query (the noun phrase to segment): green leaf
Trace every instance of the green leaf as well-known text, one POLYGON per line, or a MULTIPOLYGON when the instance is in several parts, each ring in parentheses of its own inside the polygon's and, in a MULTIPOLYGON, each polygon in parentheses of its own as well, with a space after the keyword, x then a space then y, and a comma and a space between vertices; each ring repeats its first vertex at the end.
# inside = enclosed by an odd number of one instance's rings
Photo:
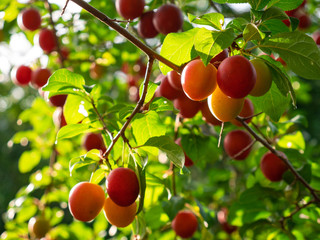
POLYGON ((272 83, 271 89, 264 95, 260 97, 250 97, 250 98, 259 111, 262 111, 269 115, 273 121, 277 122, 285 111, 287 110, 289 101, 289 98, 284 97, 274 83, 273 85, 272 83))
MULTIPOLYGON (((160 54, 177 65, 181 65, 189 61, 195 57, 195 53, 192 52, 193 47, 195 38, 197 33, 199 29, 198 28, 194 28, 190 30, 185 32, 177 33, 172 33, 168 34, 164 40, 163 45, 162 45, 160 54)), ((161 62, 160 61, 159 66, 161 71, 165 76, 169 71, 173 70, 172 69, 168 67, 168 66, 161 62)))
POLYGON ((168 111, 173 111, 174 109, 172 101, 170 101, 162 97, 158 97, 160 98, 155 98, 151 103, 149 107, 149 110, 153 110, 157 112, 168 111))
POLYGON ((280 147, 285 148, 295 149, 303 151, 305 150, 305 141, 303 136, 301 132, 299 131, 296 132, 292 134, 288 134, 281 137, 277 143, 280 147))
POLYGON ((290 98, 291 97, 293 105, 295 106, 296 104, 296 99, 294 90, 288 76, 281 63, 280 63, 269 56, 265 55, 261 55, 260 58, 263 59, 268 66, 272 74, 272 78, 275 83, 282 94, 283 96, 287 97, 289 93, 290 98))
POLYGON ((236 18, 232 20, 227 24, 226 29, 231 28, 237 31, 238 32, 243 32, 244 29, 249 22, 244 18, 236 18))
POLYGON ((166 127, 160 119, 157 113, 153 111, 150 111, 145 114, 141 114, 141 113, 136 114, 133 120, 132 121, 132 131, 138 145, 142 145, 147 142, 148 139, 152 137, 165 135, 166 131, 166 127))
POLYGON ((18 167, 20 172, 22 173, 26 173, 31 171, 34 167, 38 165, 41 159, 41 153, 37 150, 32 150, 30 151, 24 151, 20 157, 18 167))
POLYGON ((82 97, 81 96, 73 95, 69 95, 65 103, 64 108, 64 115, 67 123, 70 124, 75 124, 80 122, 84 119, 89 116, 89 113, 92 108, 92 105, 82 97))
POLYGON ((265 36, 257 27, 257 26, 251 23, 249 23, 245 28, 243 34, 244 40, 247 42, 254 40, 258 40, 258 41, 262 40, 265 36))
POLYGON ((68 138, 71 138, 78 135, 83 133, 90 132, 91 130, 90 124, 86 123, 87 124, 82 123, 80 124, 69 124, 65 126, 60 129, 57 135, 57 141, 68 138))
POLYGON ((290 30, 281 20, 275 19, 271 19, 269 20, 263 21, 260 26, 259 29, 264 32, 270 32, 272 36, 273 35, 280 33, 286 32, 290 32, 290 30))
POLYGON ((52 74, 48 80, 48 82, 42 89, 45 91, 50 91, 49 97, 59 94, 71 94, 85 96, 84 92, 85 92, 84 86, 85 82, 84 78, 80 75, 72 72, 66 69, 61 69, 56 71, 52 74))
POLYGON ((285 11, 291 10, 295 9, 302 4, 303 0, 270 0, 269 4, 268 5, 269 9, 272 5, 273 6, 280 8, 285 11))
POLYGON ((276 19, 281 20, 288 19, 288 15, 281 9, 277 7, 272 7, 263 12, 262 19, 262 21, 268 21, 266 20, 276 19))
POLYGON ((122 119, 126 118, 127 117, 131 114, 134 109, 134 107, 132 106, 127 106, 125 107, 121 109, 120 108, 119 114, 119 118, 122 119))
POLYGON ((214 2, 222 4, 229 3, 246 3, 249 1, 245 0, 213 0, 214 2))
POLYGON ((177 167, 181 169, 184 165, 185 158, 183 150, 176 144, 174 142, 171 137, 165 136, 160 136, 158 137, 153 137, 149 139, 148 140, 143 146, 154 147, 158 148, 160 150, 165 154, 169 161, 170 161, 177 167))
POLYGON ((197 17, 191 14, 188 14, 189 21, 193 23, 203 25, 207 25, 212 27, 218 30, 222 30, 222 27, 224 23, 224 17, 222 14, 218 13, 210 13, 197 17))
POLYGON ((136 215, 140 213, 143 210, 144 202, 146 187, 146 170, 144 167, 143 169, 139 166, 137 166, 138 170, 139 181, 140 187, 140 191, 139 196, 140 194, 139 202, 139 206, 136 215))
POLYGON ((261 10, 268 4, 270 0, 248 0, 248 2, 254 10, 261 10))
POLYGON ((106 172, 103 169, 99 168, 91 175, 91 177, 90 182, 95 184, 99 184, 105 177, 106 176, 106 172))
POLYGON ((275 35, 261 43, 259 47, 263 49, 266 48, 271 50, 279 54, 280 56, 295 73, 300 76, 309 79, 320 79, 320 51, 317 46, 313 39, 309 36, 299 31, 292 32, 282 33, 275 35))
POLYGON ((100 160, 100 154, 99 150, 95 149, 94 149, 92 150, 91 150, 84 155, 77 157, 71 159, 69 163, 69 167, 70 175, 72 175, 76 170, 80 168, 91 164, 96 163, 100 160))
POLYGON ((173 220, 174 218, 180 210, 184 207, 185 203, 185 199, 182 198, 178 196, 174 196, 168 201, 163 201, 162 204, 163 209, 168 216, 170 220, 173 220))
POLYGON ((227 29, 223 31, 211 31, 207 29, 203 28, 202 28, 198 30, 198 31, 194 42, 196 51, 206 66, 209 63, 212 58, 231 45, 235 37, 235 35, 232 29, 227 29))
MULTIPOLYGON (((145 103, 147 103, 151 101, 158 86, 158 85, 152 82, 149 82, 148 85, 147 90, 147 94, 145 99, 145 103)), ((143 86, 143 82, 140 86, 139 91, 139 95, 142 96, 143 86)))

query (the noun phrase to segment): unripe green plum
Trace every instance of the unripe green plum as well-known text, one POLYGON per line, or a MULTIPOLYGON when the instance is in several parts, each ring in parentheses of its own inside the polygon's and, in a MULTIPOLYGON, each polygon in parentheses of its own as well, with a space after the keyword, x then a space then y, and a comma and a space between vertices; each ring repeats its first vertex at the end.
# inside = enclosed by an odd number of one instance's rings
POLYGON ((49 220, 48 220, 43 216, 37 216, 31 218, 28 223, 28 228, 30 235, 38 239, 45 237, 45 235, 49 232, 50 228, 50 225, 49 220))
POLYGON ((261 59, 257 58, 250 61, 254 67, 256 71, 257 79, 256 77, 256 82, 253 89, 250 91, 250 95, 257 97, 262 96, 268 92, 271 87, 272 81, 272 75, 270 70, 266 63, 261 59))

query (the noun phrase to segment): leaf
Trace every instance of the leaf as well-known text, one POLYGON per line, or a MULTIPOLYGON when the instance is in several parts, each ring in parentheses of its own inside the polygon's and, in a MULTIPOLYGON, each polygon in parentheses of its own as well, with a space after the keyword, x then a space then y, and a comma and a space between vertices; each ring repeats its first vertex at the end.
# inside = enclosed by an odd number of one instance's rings
POLYGON ((218 30, 222 30, 222 27, 224 23, 224 17, 222 14, 218 13, 209 13, 198 17, 197 17, 191 14, 188 14, 189 21, 196 24, 205 25, 210 26, 218 30))
POLYGON ((269 56, 265 55, 261 55, 260 58, 263 59, 268 66, 272 74, 272 79, 275 83, 282 94, 283 96, 287 97, 289 93, 292 100, 292 102, 295 107, 296 103, 296 99, 294 90, 288 76, 281 63, 280 63, 269 56))
POLYGON ((162 97, 158 98, 155 98, 151 103, 149 107, 149 110, 153 110, 157 112, 168 111, 173 111, 174 109, 172 101, 170 101, 162 97))
POLYGON ((85 96, 84 91, 84 86, 85 82, 84 78, 80 75, 72 72, 66 69, 61 69, 56 71, 52 74, 48 80, 48 82, 42 89, 45 91, 50 91, 49 97, 59 94, 73 94, 78 95, 85 96))
POLYGON ((291 10, 295 9, 302 4, 303 0, 270 0, 269 5, 268 3, 268 8, 271 8, 269 7, 274 6, 280 8, 285 11, 291 10))
POLYGON ((139 196, 140 194, 139 202, 139 206, 136 215, 140 213, 143 210, 144 202, 146 187, 146 170, 144 167, 143 169, 139 166, 137 166, 138 170, 139 181, 140 187, 140 191, 139 196))
POLYGON ((269 32, 272 34, 270 35, 275 35, 279 33, 288 32, 290 32, 290 30, 281 20, 275 19, 269 19, 271 20, 263 21, 261 24, 259 28, 261 31, 265 32, 269 32))
POLYGON ((80 122, 85 118, 89 116, 89 112, 92 107, 91 103, 90 103, 83 98, 83 97, 75 95, 69 95, 65 103, 64 108, 64 115, 67 123, 70 124, 75 124, 80 122))
POLYGON ((153 111, 149 111, 148 113, 144 114, 139 114, 141 113, 136 114, 133 120, 132 121, 132 129, 134 137, 138 145, 143 145, 148 139, 152 137, 164 135, 166 132, 166 127, 160 119, 157 113, 153 111))
POLYGON ((229 3, 246 3, 249 1, 245 0, 213 0, 214 2, 222 4, 229 3))
POLYGON ((69 124, 65 126, 60 129, 57 135, 57 141, 68 138, 71 138, 80 134, 85 133, 91 131, 92 127, 91 129, 90 124, 86 123, 87 124, 80 123, 82 124, 69 124))
POLYGON ((165 154, 169 161, 170 161, 177 167, 181 169, 184 165, 185 158, 183 150, 176 144, 174 142, 170 137, 166 136, 160 136, 158 137, 153 137, 149 139, 148 140, 143 146, 154 147, 158 148, 160 150, 165 154))
POLYGON ((72 158, 69 162, 69 167, 70 175, 72 176, 74 171, 75 171, 80 168, 91 164, 96 163, 100 160, 100 154, 99 150, 95 149, 91 150, 84 155, 78 157, 72 158))
POLYGON ((103 169, 99 168, 91 175, 91 177, 90 182, 95 184, 99 184, 105 177, 106 176, 106 172, 103 169))
POLYGON ((174 196, 168 201, 164 201, 162 202, 162 206, 164 211, 168 216, 170 220, 173 220, 174 218, 180 210, 184 207, 185 203, 185 199, 182 198, 178 196, 174 196))
POLYGON ((254 104, 255 107, 257 107, 258 111, 262 111, 269 115, 273 121, 277 122, 288 107, 289 99, 289 98, 284 97, 276 86, 275 84, 272 84, 271 88, 265 95, 258 97, 250 97, 250 98, 254 104))
POLYGON ((270 0, 248 0, 248 2, 254 10, 261 10, 268 4, 270 0))
POLYGON ((131 114, 134 109, 134 107, 132 106, 127 106, 125 107, 121 109, 120 108, 119 114, 119 118, 122 119, 126 118, 127 117, 131 114))
POLYGON ((294 72, 298 75, 307 79, 320 79, 320 51, 317 46, 313 39, 305 34, 299 31, 293 32, 281 33, 268 38, 258 46, 263 49, 266 48, 271 50, 279 54, 280 56, 294 72))
POLYGON ((24 151, 20 157, 19 162, 18 168, 21 173, 26 173, 31 171, 34 167, 38 165, 41 159, 41 154, 39 151, 35 150, 32 150, 28 151, 24 151))
POLYGON ((237 31, 238 32, 243 32, 244 29, 249 22, 247 22, 249 21, 243 18, 236 18, 232 20, 227 24, 226 29, 229 28, 231 28, 237 31))
POLYGON ((198 54, 201 58, 205 65, 207 65, 214 56, 215 56, 231 45, 235 37, 235 35, 232 29, 227 29, 223 31, 211 31, 204 28, 202 28, 198 30, 194 43, 195 47, 195 48, 198 54))
MULTIPOLYGON (((198 28, 194 28, 190 30, 185 32, 177 33, 171 33, 166 36, 162 45, 160 55, 166 58, 177 65, 181 65, 189 61, 193 58, 195 57, 195 55, 192 51, 196 35, 199 29, 198 28)), ((161 71, 165 76, 169 71, 173 70, 172 69, 168 67, 168 66, 161 62, 160 61, 159 66, 161 71)))
MULTIPOLYGON (((158 86, 158 85, 152 82, 149 82, 148 85, 147 90, 147 94, 145 99, 145 103, 147 103, 151 101, 158 86)), ((139 91, 139 96, 142 96, 143 86, 143 82, 140 86, 139 91)))
POLYGON ((281 137, 277 143, 280 147, 285 148, 295 149, 303 151, 305 150, 305 141, 303 136, 301 132, 299 131, 296 132, 292 134, 287 134, 281 137))
POLYGON ((276 19, 281 20, 288 19, 288 15, 281 9, 277 7, 272 7, 263 12, 262 19, 262 21, 268 21, 266 20, 276 19))
POLYGON ((254 40, 258 40, 258 41, 262 40, 265 36, 254 24, 250 23, 245 27, 243 34, 244 40, 247 42, 254 40))

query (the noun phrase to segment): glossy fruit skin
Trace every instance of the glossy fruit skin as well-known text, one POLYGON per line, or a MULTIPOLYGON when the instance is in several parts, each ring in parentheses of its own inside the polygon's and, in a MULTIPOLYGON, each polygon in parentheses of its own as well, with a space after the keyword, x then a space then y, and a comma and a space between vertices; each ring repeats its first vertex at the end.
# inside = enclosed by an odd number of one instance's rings
POLYGON ((18 19, 18 23, 19 27, 23 30, 28 30, 33 31, 39 29, 41 25, 41 16, 38 10, 34 8, 28 8, 30 9, 25 9, 19 14, 18 19))
POLYGON ((256 72, 252 64, 244 57, 239 55, 235 55, 227 58, 221 62, 217 72, 217 82, 222 92, 226 95, 232 98, 243 98, 248 95, 253 88, 256 82, 256 72))
POLYGON ((318 31, 317 31, 313 33, 312 36, 317 45, 320 45, 320 32, 318 31))
POLYGON ((252 146, 253 140, 250 134, 245 131, 241 130, 233 130, 226 135, 224 139, 224 149, 228 156, 236 160, 244 160, 250 154, 252 146), (246 149, 245 151, 243 150, 246 149))
POLYGON ((41 30, 39 34, 39 44, 43 51, 47 53, 49 53, 56 49, 57 45, 56 39, 55 35, 53 31, 46 28, 45 28, 41 30))
POLYGON ((257 58, 250 61, 254 67, 256 71, 256 82, 253 88, 250 92, 250 95, 257 97, 262 96, 268 92, 271 87, 272 83, 272 75, 270 70, 266 63, 262 60, 257 58))
POLYGON ((12 78, 13 82, 17 85, 23 86, 27 85, 31 82, 32 76, 32 72, 31 68, 27 66, 22 65, 15 69, 14 69, 12 78))
POLYGON ((197 101, 194 101, 190 99, 183 93, 183 94, 173 101, 174 107, 179 110, 179 113, 181 117, 186 118, 192 118, 199 112, 201 107, 201 103, 197 101))
POLYGON ((213 58, 210 61, 211 65, 212 64, 218 69, 219 66, 222 61, 228 57, 228 49, 225 49, 213 58))
MULTIPOLYGON (((194 163, 186 154, 184 150, 183 150, 185 157, 185 164, 183 164, 187 167, 194 165, 194 163)), ((175 140, 175 143, 181 147, 182 149, 181 138, 179 138, 175 140)))
POLYGON ((89 151, 93 149, 97 149, 102 151, 103 152, 107 151, 102 137, 101 134, 95 133, 87 133, 84 138, 83 141, 83 147, 87 150, 85 151, 89 151))
MULTIPOLYGON (((243 108, 239 114, 240 117, 247 118, 249 119, 245 120, 246 123, 250 123, 252 119, 253 118, 248 118, 254 115, 254 106, 251 100, 247 98, 246 98, 244 102, 243 108)), ((230 122, 235 125, 241 127, 243 126, 240 121, 236 120, 238 119, 234 119, 230 121, 230 122)))
MULTIPOLYGON (((260 167, 263 174, 266 178, 273 182, 281 181, 284 173, 288 168, 286 164, 278 157, 274 154, 270 152, 267 152, 262 158, 260 163, 260 167)), ((282 156, 286 158, 286 156, 281 152, 282 156)))
POLYGON ((183 91, 181 80, 181 76, 178 72, 174 71, 170 71, 167 75, 168 80, 171 86, 176 89, 180 91, 183 91))
POLYGON ((192 100, 196 101, 200 101, 205 99, 211 94, 212 94, 216 87, 217 83, 217 71, 215 67, 209 63, 206 67, 200 59, 195 59, 188 63, 184 68, 182 72, 181 79, 183 90, 188 97, 192 100))
POLYGON ((164 4, 158 9, 157 10, 153 19, 153 23, 155 27, 158 31, 159 32, 165 35, 172 32, 177 32, 182 28, 183 22, 183 15, 181 11, 176 5, 172 4, 164 4))
POLYGON ((177 214, 173 220, 171 225, 176 234, 177 235, 183 238, 191 238, 194 234, 196 231, 198 227, 198 221, 195 215, 191 211, 187 210, 180 210, 177 214))
POLYGON ((107 178, 107 193, 114 203, 120 206, 125 207, 130 205, 134 203, 138 196, 140 191, 139 182, 137 176, 134 171, 128 168, 124 168, 120 167, 120 168, 113 169, 110 173, 107 178))
POLYGON ((42 87, 47 83, 49 78, 51 75, 51 71, 49 69, 45 68, 40 68, 36 70, 35 70, 32 75, 31 84, 34 88, 38 89, 42 87))
POLYGON ((224 122, 228 122, 232 120, 237 116, 238 116, 241 111, 243 107, 244 102, 244 98, 240 99, 237 99, 231 98, 227 96, 220 90, 219 86, 217 86, 214 92, 209 97, 207 101, 211 112, 219 121, 224 122))
POLYGON ((118 205, 113 202, 110 197, 107 197, 104 204, 104 212, 106 219, 107 217, 108 222, 117 227, 120 228, 126 227, 132 223, 134 219, 136 214, 137 206, 136 202, 133 202, 131 205, 124 207, 118 205))
POLYGON ((138 22, 137 29, 139 35, 143 38, 153 38, 157 36, 159 32, 158 32, 154 26, 153 21, 154 16, 155 12, 153 11, 149 11, 144 13, 143 13, 140 18, 140 21, 138 22))
POLYGON ((211 112, 208 105, 207 101, 203 101, 205 102, 201 102, 201 111, 203 120, 212 125, 217 126, 221 126, 222 122, 217 119, 211 112))
POLYGON ((57 108, 56 109, 53 114, 53 121, 56 127, 59 129, 66 125, 67 125, 64 115, 63 110, 63 109, 59 107, 57 108))
POLYGON ((159 87, 159 92, 161 96, 166 98, 170 100, 176 100, 174 99, 178 98, 183 95, 183 92, 176 89, 172 87, 168 80, 168 78, 169 77, 165 76, 158 79, 161 79, 161 83, 159 87))
POLYGON ((49 232, 50 228, 50 224, 49 221, 42 216, 37 216, 31 218, 28 223, 28 230, 31 236, 32 236, 38 239, 45 237, 45 235, 49 232))
POLYGON ((130 20, 132 20, 142 15, 144 9, 145 3, 145 1, 143 0, 116 0, 115 4, 117 12, 125 19, 130 20))
POLYGON ((69 194, 69 209, 71 213, 74 218, 80 221, 86 222, 91 221, 99 214, 104 205, 105 198, 105 194, 103 190, 99 185, 87 182, 80 182, 74 186, 71 190, 69 194))
POLYGON ((236 230, 238 228, 235 226, 230 225, 227 221, 228 215, 228 209, 226 208, 222 208, 217 214, 217 218, 219 223, 220 223, 222 228, 226 233, 230 234, 236 230))
POLYGON ((56 95, 51 97, 50 96, 49 101, 52 106, 59 107, 63 107, 65 103, 67 96, 68 95, 56 95))

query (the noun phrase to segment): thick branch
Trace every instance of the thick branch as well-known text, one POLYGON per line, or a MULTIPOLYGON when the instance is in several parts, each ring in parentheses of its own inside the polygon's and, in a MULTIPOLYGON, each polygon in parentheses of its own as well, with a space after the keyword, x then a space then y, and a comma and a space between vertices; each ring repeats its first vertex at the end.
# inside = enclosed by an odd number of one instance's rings
POLYGON ((181 73, 182 69, 180 66, 178 66, 160 55, 152 49, 143 43, 137 38, 113 20, 89 4, 82 0, 71 0, 75 3, 80 6, 102 22, 112 28, 124 37, 131 42, 140 49, 146 54, 150 57, 151 56, 155 59, 156 59, 165 64, 174 70, 180 73, 181 73))
POLYGON ((119 138, 119 137, 124 136, 124 133, 126 129, 129 125, 134 116, 139 112, 144 103, 147 92, 148 85, 152 70, 154 59, 152 56, 149 56, 149 61, 148 61, 146 73, 145 78, 143 84, 143 91, 141 96, 137 104, 129 117, 115 137, 113 139, 111 143, 106 151, 103 155, 104 158, 108 158, 108 156, 112 149, 115 144, 119 138))
POLYGON ((271 146, 266 140, 261 137, 246 123, 244 119, 238 116, 236 119, 242 123, 242 124, 254 138, 258 141, 268 149, 274 154, 278 157, 286 164, 289 169, 295 176, 310 192, 313 196, 316 201, 320 203, 320 199, 316 192, 316 190, 311 187, 306 181, 296 170, 292 165, 290 161, 286 158, 278 151, 271 146))

